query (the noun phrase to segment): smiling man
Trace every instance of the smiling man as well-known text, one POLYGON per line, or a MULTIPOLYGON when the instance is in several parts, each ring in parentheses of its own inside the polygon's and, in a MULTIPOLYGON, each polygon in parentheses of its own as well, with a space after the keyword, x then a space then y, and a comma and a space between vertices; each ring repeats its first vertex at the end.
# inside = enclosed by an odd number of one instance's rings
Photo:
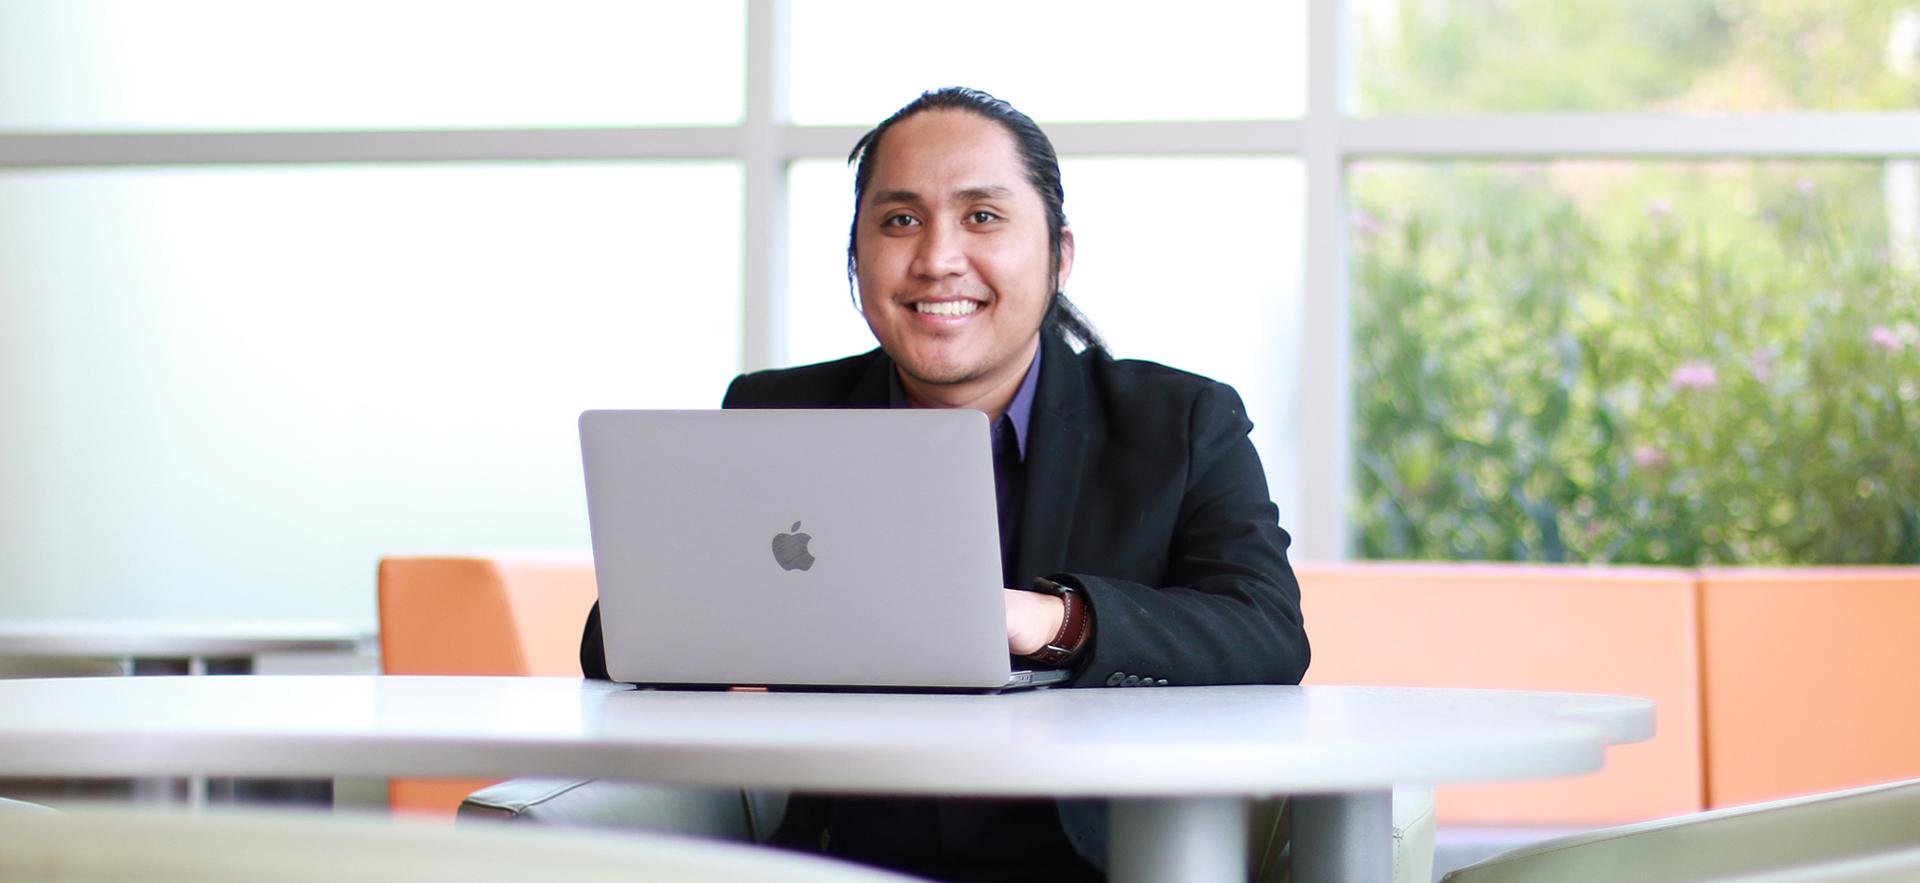
MULTIPOLYGON (((1004 102, 972 89, 947 89, 926 93, 862 137, 849 160, 857 166, 848 271, 879 349, 839 361, 741 376, 727 390, 726 408, 974 408, 989 416, 1003 559, 1004 594, 1009 651, 1031 665, 1070 668, 1073 686, 1118 687, 1299 682, 1310 655, 1287 549, 1239 396, 1225 384, 1149 362, 1117 360, 1061 290, 1072 274, 1074 247, 1055 150, 1033 121, 1004 102)), ((1087 801, 882 799, 795 795, 775 841, 940 879, 1073 881, 1102 879, 1107 846, 1104 805, 1087 801)), ((607 677, 597 618, 589 620, 581 661, 589 676, 607 677)))

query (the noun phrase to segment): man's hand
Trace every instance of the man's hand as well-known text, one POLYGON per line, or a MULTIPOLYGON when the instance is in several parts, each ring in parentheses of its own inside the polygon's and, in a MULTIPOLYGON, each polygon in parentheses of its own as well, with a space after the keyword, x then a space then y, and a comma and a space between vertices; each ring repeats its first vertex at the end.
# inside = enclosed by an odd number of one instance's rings
POLYGON ((1060 631, 1065 615, 1065 605, 1061 598, 1037 592, 1013 589, 1004 589, 1007 633, 1010 652, 1015 655, 1030 655, 1040 650, 1060 631))

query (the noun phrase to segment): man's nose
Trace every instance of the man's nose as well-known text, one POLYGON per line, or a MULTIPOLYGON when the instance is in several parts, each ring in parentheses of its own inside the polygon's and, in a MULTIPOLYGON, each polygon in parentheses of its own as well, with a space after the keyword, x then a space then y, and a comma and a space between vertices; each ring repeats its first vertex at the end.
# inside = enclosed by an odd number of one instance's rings
POLYGON ((964 248, 963 233, 957 224, 940 222, 926 224, 917 242, 913 269, 914 275, 925 278, 937 278, 964 274, 967 266, 967 259, 964 248))

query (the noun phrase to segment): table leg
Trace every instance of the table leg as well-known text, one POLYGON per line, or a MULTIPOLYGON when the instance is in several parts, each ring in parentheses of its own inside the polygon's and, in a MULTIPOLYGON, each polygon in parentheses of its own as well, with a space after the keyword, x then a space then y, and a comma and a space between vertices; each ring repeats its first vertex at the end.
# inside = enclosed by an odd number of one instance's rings
POLYGON ((1301 795, 1292 797, 1291 872, 1296 883, 1322 883, 1326 881, 1390 881, 1393 875, 1392 822, 1392 795, 1388 790, 1341 794, 1301 795))
POLYGON ((388 779, 341 778, 334 780, 332 785, 333 807, 336 812, 386 812, 389 806, 388 779))
POLYGON ((1158 883, 1162 881, 1244 881, 1246 877, 1247 829, 1247 805, 1240 798, 1189 798, 1116 800, 1110 802, 1109 870, 1113 883, 1158 883))

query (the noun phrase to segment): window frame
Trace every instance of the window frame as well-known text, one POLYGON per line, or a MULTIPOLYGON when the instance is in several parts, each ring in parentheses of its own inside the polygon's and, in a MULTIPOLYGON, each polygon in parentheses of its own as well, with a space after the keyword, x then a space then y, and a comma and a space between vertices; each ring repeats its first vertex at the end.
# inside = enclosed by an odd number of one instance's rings
MULTIPOLYGON (((1301 559, 1335 562, 1351 554, 1345 506, 1352 486, 1347 165, 1362 159, 1495 160, 1568 158, 1884 159, 1920 155, 1920 112, 1813 112, 1686 117, 1639 114, 1568 114, 1429 117, 1353 115, 1350 110, 1352 10, 1340 0, 1301 0, 1307 4, 1307 105, 1301 119, 1237 122, 1066 123, 1046 126, 1061 156, 1190 155, 1261 155, 1299 158, 1304 164, 1306 185, 1302 336, 1299 376, 1317 378, 1300 390, 1300 457, 1303 512, 1286 514, 1301 559)), ((786 171, 791 161, 843 157, 864 130, 858 127, 797 126, 786 121, 790 0, 746 0, 746 97, 743 121, 731 126, 529 130, 241 132, 224 133, 48 134, 0 132, 0 171, 42 167, 81 167, 477 161, 724 159, 739 162, 743 171, 742 368, 752 370, 783 364, 786 321, 786 171)))

